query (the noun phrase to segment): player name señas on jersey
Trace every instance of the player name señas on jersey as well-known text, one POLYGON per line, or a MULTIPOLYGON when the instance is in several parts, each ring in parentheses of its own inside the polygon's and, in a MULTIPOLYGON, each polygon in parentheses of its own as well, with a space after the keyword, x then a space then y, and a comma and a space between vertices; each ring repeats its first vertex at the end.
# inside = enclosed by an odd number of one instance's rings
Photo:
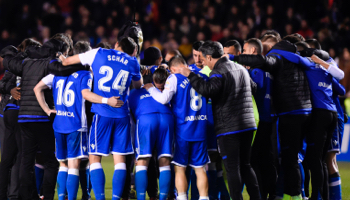
MULTIPOLYGON (((140 66, 136 58, 132 57, 125 53, 115 50, 111 49, 107 49, 97 48, 89 51, 83 54, 79 54, 79 57, 82 64, 87 64, 91 66, 94 74, 94 79, 93 92, 103 97, 108 98, 114 96, 118 96, 121 100, 125 102, 128 98, 128 90, 132 80, 137 81, 141 79, 140 70, 140 66)), ((118 108, 114 108, 106 104, 92 104, 92 112, 100 115, 105 117, 116 118, 122 118, 128 116, 128 106, 126 102, 122 107, 118 108)))
POLYGON ((42 79, 44 83, 52 89, 54 98, 55 108, 57 112, 53 125, 54 132, 65 133, 71 133, 75 131, 87 131, 87 124, 85 108, 85 99, 83 99, 81 91, 85 89, 91 90, 92 76, 90 72, 86 71, 78 71, 67 77, 55 76, 51 74, 47 76, 42 79))
POLYGON ((171 114, 172 116, 172 112, 170 107, 169 104, 164 104, 166 105, 161 104, 153 99, 146 89, 140 88, 142 89, 133 89, 130 94, 128 100, 129 106, 135 118, 138 119, 141 115, 154 113, 171 114))

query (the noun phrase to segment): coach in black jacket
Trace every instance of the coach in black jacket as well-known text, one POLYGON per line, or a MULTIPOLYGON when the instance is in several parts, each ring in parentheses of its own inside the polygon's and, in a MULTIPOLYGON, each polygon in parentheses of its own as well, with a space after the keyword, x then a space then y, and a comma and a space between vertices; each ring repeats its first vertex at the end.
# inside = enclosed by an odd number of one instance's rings
MULTIPOLYGON (((45 44, 39 49, 35 59, 26 57, 25 58, 18 56, 16 48, 10 46, 5 48, 0 52, 0 56, 4 58, 3 63, 5 68, 14 74, 21 77, 21 95, 19 117, 18 115, 22 137, 22 161, 20 169, 20 180, 21 184, 20 189, 22 200, 29 200, 33 191, 37 191, 32 183, 33 177, 33 168, 35 160, 35 156, 39 146, 45 160, 45 170, 43 182, 43 191, 44 199, 53 200, 55 188, 58 169, 58 163, 55 156, 55 141, 53 128, 48 116, 42 109, 36 99, 33 89, 38 82, 45 76, 51 73, 56 75, 67 76, 76 71, 81 70, 86 70, 86 67, 80 65, 72 66, 62 66, 60 62, 56 59, 56 52, 45 58, 37 58, 41 56, 46 56, 47 50, 40 51, 52 45, 58 47, 54 44, 59 44, 58 50, 66 55, 69 51, 70 41, 68 37, 63 34, 59 34, 45 44)), ((46 101, 52 109, 54 105, 51 90, 44 91, 46 101)))
POLYGON ((273 103, 277 113, 279 120, 277 124, 280 137, 281 151, 281 164, 284 171, 284 193, 295 197, 293 199, 300 199, 301 183, 300 173, 298 163, 298 153, 301 148, 301 142, 304 134, 308 127, 308 124, 312 107, 310 97, 310 91, 308 82, 305 73, 299 65, 290 61, 283 57, 283 52, 289 52, 296 53, 297 49, 295 45, 285 40, 274 45, 266 56, 260 55, 245 55, 235 56, 233 60, 241 64, 250 66, 252 68, 258 68, 271 73, 274 78, 273 91, 273 103))
POLYGON ((256 125, 254 117, 252 98, 251 80, 247 70, 242 66, 232 62, 226 57, 222 57, 224 53, 222 45, 218 42, 206 41, 199 50, 204 58, 204 62, 212 71, 210 75, 210 81, 206 81, 186 68, 182 69, 180 73, 189 78, 192 87, 200 94, 212 100, 212 106, 214 118, 215 132, 217 136, 219 149, 221 155, 226 169, 231 199, 243 199, 241 191, 244 182, 246 184, 251 200, 260 199, 259 189, 256 177, 254 172, 250 165, 250 158, 251 144, 254 130, 256 130, 256 125))

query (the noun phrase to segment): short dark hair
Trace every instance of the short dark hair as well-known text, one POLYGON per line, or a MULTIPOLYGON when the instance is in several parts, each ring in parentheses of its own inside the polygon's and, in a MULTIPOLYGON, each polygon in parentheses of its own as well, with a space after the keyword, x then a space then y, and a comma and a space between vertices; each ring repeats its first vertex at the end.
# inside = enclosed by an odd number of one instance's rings
POLYGON ((297 51, 301 51, 306 49, 311 47, 306 43, 307 42, 301 41, 294 44, 297 46, 297 51))
POLYGON ((242 48, 240 44, 237 40, 231 40, 227 41, 224 45, 224 47, 229 47, 234 46, 236 52, 235 53, 237 54, 242 52, 242 48))
POLYGON ((284 37, 283 40, 288 41, 293 44, 294 44, 301 41, 302 40, 298 37, 294 35, 288 35, 284 37))
POLYGON ((90 50, 92 49, 90 45, 90 42, 86 41, 79 41, 74 45, 73 49, 73 53, 74 55, 76 54, 85 53, 85 52, 90 50))
POLYGON ((112 49, 112 46, 107 42, 101 42, 97 44, 95 48, 99 48, 100 47, 106 49, 112 49))
POLYGON ((313 48, 321 50, 322 49, 320 43, 315 39, 309 39, 305 41, 308 45, 309 44, 310 47, 313 48))
POLYGON ((160 66, 154 71, 153 76, 153 81, 158 84, 161 84, 165 82, 169 75, 169 72, 162 66, 160 66))
POLYGON ((129 37, 126 37, 122 39, 118 44, 118 46, 120 46, 124 53, 127 53, 128 55, 132 55, 137 47, 137 45, 133 39, 129 37))
POLYGON ((200 47, 199 51, 202 52, 203 56, 210 55, 214 58, 219 58, 224 54, 223 47, 221 44, 222 43, 211 41, 207 41, 200 47))
POLYGON ((305 38, 301 35, 298 33, 294 33, 290 35, 298 37, 301 41, 305 41, 305 38))
POLYGON ((25 51, 27 47, 31 46, 36 47, 41 47, 42 45, 41 43, 33 39, 29 38, 26 39, 25 38, 17 48, 19 52, 23 52, 25 51))
POLYGON ((265 35, 265 36, 261 38, 261 42, 278 43, 279 42, 276 36, 272 35, 265 35))
POLYGON ((258 54, 262 54, 263 48, 262 44, 260 40, 256 38, 250 38, 252 39, 248 39, 245 43, 249 43, 247 44, 251 45, 256 48, 258 54))
POLYGON ((177 65, 182 64, 187 65, 187 64, 184 58, 181 56, 175 55, 177 56, 172 57, 169 61, 169 68, 170 68, 177 65))
POLYGON ((63 52, 70 51, 73 49, 73 42, 70 35, 65 33, 59 33, 55 34, 52 38, 51 36, 51 39, 54 39, 64 42, 65 46, 64 44, 61 49, 59 51, 63 52))
POLYGON ((167 52, 167 53, 175 56, 182 56, 180 52, 178 50, 174 50, 172 49, 167 52))
POLYGON ((273 30, 267 30, 263 35, 262 33, 261 39, 266 36, 268 35, 272 35, 276 37, 277 41, 278 42, 282 40, 280 35, 277 31, 273 30))
POLYGON ((198 41, 194 42, 192 46, 194 48, 192 49, 198 51, 200 47, 204 44, 204 41, 198 41))

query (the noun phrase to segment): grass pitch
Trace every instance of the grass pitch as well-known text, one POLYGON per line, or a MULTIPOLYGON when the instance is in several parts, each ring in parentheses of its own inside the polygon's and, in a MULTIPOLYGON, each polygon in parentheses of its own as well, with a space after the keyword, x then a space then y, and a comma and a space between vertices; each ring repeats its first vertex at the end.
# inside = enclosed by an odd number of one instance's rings
MULTIPOLYGON (((343 200, 350 200, 350 162, 338 162, 339 167, 341 176, 342 188, 342 196, 343 200)), ((108 200, 112 199, 112 180, 114 169, 113 160, 112 156, 108 156, 110 157, 103 157, 102 164, 103 167, 105 172, 106 180, 106 184, 105 189, 106 199, 108 200)), ((249 197, 246 191, 244 191, 243 196, 244 199, 249 199, 249 197)), ((79 189, 78 195, 77 199, 81 199, 81 190, 79 189)), ((92 190, 92 199, 94 200, 95 199, 94 195, 92 190)), ((57 198, 57 192, 55 198, 56 200, 57 198)))

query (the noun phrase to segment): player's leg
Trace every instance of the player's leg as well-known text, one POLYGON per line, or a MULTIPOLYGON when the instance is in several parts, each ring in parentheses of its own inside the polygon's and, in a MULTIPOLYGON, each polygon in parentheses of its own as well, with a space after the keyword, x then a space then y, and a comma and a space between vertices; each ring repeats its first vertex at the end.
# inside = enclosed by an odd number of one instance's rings
POLYGON ((58 170, 59 163, 57 161, 55 154, 55 140, 54 131, 52 127, 52 122, 41 122, 39 123, 31 123, 34 131, 37 133, 37 138, 39 147, 42 153, 44 160, 44 164, 45 168, 42 188, 44 199, 52 199, 54 198, 56 182, 58 170))
POLYGON ((174 165, 175 177, 175 187, 177 191, 177 199, 180 200, 187 200, 187 194, 188 184, 186 174, 186 169, 188 165, 189 156, 190 150, 190 143, 184 140, 179 137, 175 137, 174 143, 175 145, 174 152, 174 156, 172 162, 175 166, 174 165))
POLYGON ((60 163, 60 165, 57 177, 57 189, 58 199, 61 200, 65 200, 66 192, 66 186, 68 174, 68 167, 67 160, 68 156, 67 147, 67 134, 57 133, 59 132, 54 132, 55 136, 56 144, 56 157, 60 163))
POLYGON ((121 199, 124 187, 127 174, 126 164, 126 160, 125 155, 133 154, 134 152, 131 141, 130 128, 130 117, 125 117, 121 118, 114 119, 110 122, 113 124, 112 133, 113 134, 111 139, 112 143, 112 152, 114 160, 114 169, 115 167, 113 178, 113 191, 112 200, 117 200, 121 199))
POLYGON ((190 162, 189 164, 195 171, 197 179, 197 186, 199 194, 199 199, 209 199, 208 192, 209 187, 207 174, 205 168, 208 162, 209 162, 209 158, 207 148, 207 141, 197 141, 195 142, 190 142, 190 162))
POLYGON ((220 136, 218 139, 218 147, 220 150, 220 154, 223 160, 224 165, 227 173, 227 179, 231 198, 234 199, 243 199, 242 194, 242 189, 243 185, 242 180, 240 173, 240 145, 239 136, 236 135, 238 134, 229 134, 231 135, 220 136))
POLYGON ((341 190, 341 180, 338 167, 336 160, 336 152, 332 151, 334 152, 328 152, 327 155, 326 161, 329 174, 329 199, 332 200, 338 200, 342 199, 341 190))
POLYGON ((336 159, 336 155, 340 153, 341 143, 342 145, 342 139, 344 128, 344 121, 340 118, 338 118, 338 125, 336 129, 334 130, 331 141, 331 146, 330 144, 329 150, 326 156, 326 162, 328 170, 329 177, 329 199, 332 200, 340 200, 342 196, 341 193, 341 180, 337 163, 336 159))
POLYGON ((240 137, 240 144, 241 142, 240 151, 240 168, 241 176, 243 181, 246 185, 248 194, 252 200, 254 199, 257 200, 261 199, 259 189, 259 187, 255 173, 253 169, 250 164, 251 143, 252 143, 254 131, 247 131, 245 132, 237 133, 240 137))
POLYGON ((137 160, 135 172, 135 183, 137 195, 137 199, 140 200, 145 200, 146 198, 146 192, 148 184, 148 180, 147 169, 149 164, 150 158, 151 157, 146 157, 148 158, 140 158, 137 160))
POLYGON ((87 159, 81 161, 79 169, 79 179, 82 192, 82 200, 87 200, 91 198, 90 194, 91 190, 90 174, 89 169, 89 160, 87 159))
POLYGON ((167 198, 171 183, 171 170, 170 165, 172 153, 173 143, 174 127, 174 123, 173 116, 171 115, 162 115, 158 114, 158 118, 160 122, 160 124, 157 132, 156 133, 157 142, 156 143, 157 150, 159 162, 159 173, 160 171, 159 180, 159 189, 160 191, 159 200, 166 200, 167 198))
POLYGON ((79 170, 81 159, 86 159, 87 157, 87 149, 86 132, 78 131, 77 131, 70 133, 67 137, 67 141, 68 157, 67 155, 68 161, 68 171, 67 184, 68 200, 74 200, 77 198, 77 194, 79 186, 79 170))
POLYGON ((186 175, 186 167, 176 165, 174 166, 175 174, 175 186, 177 190, 178 195, 177 198, 179 200, 187 200, 187 191, 188 185, 186 175))
POLYGON ((96 114, 93 119, 92 125, 90 130, 89 141, 89 151, 90 173, 91 181, 95 196, 97 200, 105 200, 105 175, 101 163, 102 156, 108 156, 110 152, 110 143, 111 133, 113 121, 108 118, 102 117, 96 114))

